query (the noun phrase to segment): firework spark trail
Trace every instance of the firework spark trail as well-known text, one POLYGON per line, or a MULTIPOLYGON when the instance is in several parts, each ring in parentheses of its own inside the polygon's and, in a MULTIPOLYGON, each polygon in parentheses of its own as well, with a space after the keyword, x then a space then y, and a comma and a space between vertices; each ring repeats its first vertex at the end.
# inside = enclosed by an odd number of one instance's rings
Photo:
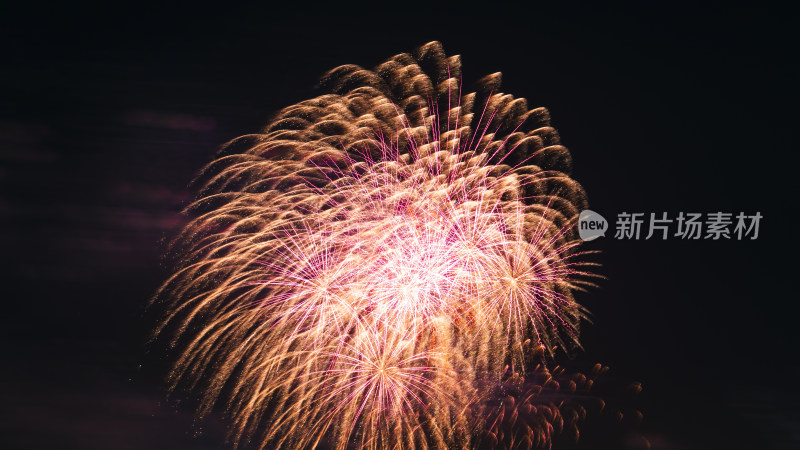
POLYGON ((525 100, 498 93, 499 73, 481 80, 475 93, 461 94, 459 57, 447 57, 435 41, 420 48, 415 56, 400 54, 371 71, 346 65, 328 72, 322 83, 333 92, 283 109, 261 134, 245 136, 228 143, 222 156, 202 171, 200 199, 187 209, 193 219, 178 238, 174 250, 184 256, 181 267, 156 296, 168 304, 168 314, 156 332, 169 335, 181 351, 171 375, 171 384, 203 389, 202 413, 223 400, 233 420, 233 442, 253 441, 262 447, 312 447, 323 443, 338 448, 469 448, 479 444, 482 429, 490 442, 508 445, 549 445, 554 421, 562 420, 558 407, 534 402, 543 385, 555 379, 543 364, 557 347, 578 347, 578 325, 585 315, 571 293, 590 283, 572 226, 586 202, 582 188, 567 175, 571 159, 542 108, 528 110, 525 100), (520 394, 524 417, 529 417, 520 438, 497 435, 506 416, 493 403, 497 393, 532 384, 526 372, 545 380, 520 394))

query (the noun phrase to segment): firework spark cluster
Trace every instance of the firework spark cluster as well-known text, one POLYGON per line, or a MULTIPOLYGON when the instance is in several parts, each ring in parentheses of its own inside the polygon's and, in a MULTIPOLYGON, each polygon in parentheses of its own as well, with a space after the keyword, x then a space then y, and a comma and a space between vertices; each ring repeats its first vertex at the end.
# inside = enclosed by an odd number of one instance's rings
POLYGON ((546 392, 586 390, 592 379, 547 369, 547 361, 558 348, 576 348, 583 311, 572 292, 588 284, 586 262, 582 260, 573 226, 586 201, 583 189, 568 176, 570 158, 543 108, 529 109, 525 100, 499 93, 499 73, 481 79, 475 92, 462 93, 460 57, 447 57, 437 41, 408 54, 397 55, 371 71, 346 65, 325 74, 322 84, 330 93, 283 109, 260 134, 241 137, 227 144, 221 156, 202 171, 200 199, 188 208, 191 220, 174 244, 182 265, 157 296, 169 311, 157 331, 168 336, 180 352, 170 379, 173 384, 202 391, 201 413, 224 403, 233 424, 232 441, 268 448, 471 448, 482 445, 547 446, 560 428, 573 427, 581 417, 580 408, 564 413, 563 400, 549 401, 546 392))

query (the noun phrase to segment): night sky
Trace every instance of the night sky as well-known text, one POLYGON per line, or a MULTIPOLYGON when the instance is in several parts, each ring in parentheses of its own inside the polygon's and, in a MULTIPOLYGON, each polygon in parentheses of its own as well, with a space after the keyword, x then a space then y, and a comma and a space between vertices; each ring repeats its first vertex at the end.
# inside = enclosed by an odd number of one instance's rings
POLYGON ((617 240, 610 235, 587 246, 601 251, 600 287, 577 297, 593 314, 581 333, 585 349, 559 361, 581 370, 599 362, 611 367, 603 394, 645 414, 639 426, 588 419, 580 448, 638 448, 642 436, 656 449, 709 449, 800 448, 797 262, 798 94, 798 13, 761 2, 747 8, 728 4, 603 7, 451 3, 447 8, 423 3, 379 2, 353 9, 339 4, 253 7, 184 5, 169 7, 111 3, 107 6, 4 6, 0 12, 0 228, 1 367, 0 444, 4 448, 149 449, 224 449, 225 425, 220 416, 194 424, 191 396, 167 394, 163 380, 169 363, 157 347, 146 344, 156 316, 145 307, 170 270, 162 255, 185 220, 179 212, 194 197, 190 180, 227 140, 258 130, 278 109, 323 93, 316 81, 324 71, 347 62, 369 67, 432 40, 441 40, 447 53, 462 55, 465 86, 490 72, 503 71, 503 91, 550 109, 554 125, 575 159, 573 175, 588 190, 590 207, 613 221, 619 212, 726 212, 764 215, 758 240, 617 240), (628 400, 615 387, 641 381, 644 391, 628 400))

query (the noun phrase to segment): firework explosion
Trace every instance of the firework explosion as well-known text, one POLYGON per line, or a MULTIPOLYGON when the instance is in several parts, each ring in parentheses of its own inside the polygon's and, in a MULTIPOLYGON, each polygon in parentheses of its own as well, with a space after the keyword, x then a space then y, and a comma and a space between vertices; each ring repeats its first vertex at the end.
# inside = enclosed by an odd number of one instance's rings
POLYGON ((168 304, 168 313, 156 333, 169 335, 180 353, 169 380, 173 385, 202 390, 201 414, 224 402, 231 420, 233 444, 252 443, 262 448, 471 448, 482 445, 514 447, 548 446, 559 429, 574 428, 582 413, 578 406, 564 413, 564 399, 548 399, 547 393, 588 389, 592 379, 546 368, 556 348, 576 348, 583 311, 572 292, 589 284, 573 226, 580 211, 586 207, 583 189, 567 175, 571 161, 543 108, 528 109, 526 100, 499 93, 499 73, 481 79, 475 93, 462 93, 460 57, 447 57, 436 41, 411 54, 397 55, 372 71, 345 65, 324 75, 323 84, 331 93, 283 109, 260 134, 244 136, 227 144, 221 157, 203 169, 199 199, 187 209, 192 219, 174 244, 182 266, 155 297, 168 304))

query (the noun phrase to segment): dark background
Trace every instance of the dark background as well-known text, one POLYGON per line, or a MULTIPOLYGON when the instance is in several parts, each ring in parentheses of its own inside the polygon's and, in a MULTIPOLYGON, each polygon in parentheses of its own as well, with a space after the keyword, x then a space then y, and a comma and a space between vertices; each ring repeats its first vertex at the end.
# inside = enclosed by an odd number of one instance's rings
MULTIPOLYGON (((655 449, 800 448, 799 377, 796 290, 796 167, 798 111, 798 14, 763 2, 749 8, 729 4, 599 7, 542 5, 456 4, 440 8, 424 2, 378 2, 355 9, 336 4, 319 7, 299 3, 252 7, 187 3, 167 8, 139 4, 3 7, 0 73, 0 333, 1 442, 4 448, 75 448, 98 449, 224 448, 224 424, 217 418, 195 425, 190 406, 168 400, 162 380, 167 363, 145 345, 152 320, 144 306, 170 271, 163 264, 164 241, 181 226, 180 209, 193 197, 188 182, 226 140, 257 130, 275 110, 321 93, 314 85, 323 71, 348 62, 370 67, 431 40, 441 40, 448 54, 462 54, 465 83, 497 70, 504 73, 503 91, 550 109, 554 124, 574 156, 574 177, 587 188, 591 207, 612 219, 620 212, 762 212, 761 235, 756 241, 622 241, 607 238, 591 244, 602 251, 602 287, 578 298, 594 313, 582 336, 585 349, 568 363, 580 368, 600 362, 609 366, 608 385, 640 381, 645 388, 632 405, 645 414, 637 429, 655 449)), ((606 444, 589 417, 583 448, 635 446, 636 436, 624 430, 606 444)))

